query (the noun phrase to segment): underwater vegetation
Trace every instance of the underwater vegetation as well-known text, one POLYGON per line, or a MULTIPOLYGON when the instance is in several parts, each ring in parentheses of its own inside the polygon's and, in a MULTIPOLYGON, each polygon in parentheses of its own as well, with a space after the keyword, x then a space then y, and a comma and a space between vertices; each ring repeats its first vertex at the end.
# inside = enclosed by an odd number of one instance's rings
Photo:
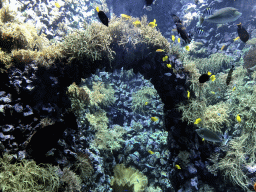
POLYGON ((50 44, 49 40, 43 35, 38 36, 35 27, 29 24, 25 23, 21 23, 16 20, 16 12, 10 10, 8 5, 0 9, 0 44, 1 48, 0 53, 0 72, 4 72, 4 71, 12 66, 24 64, 29 63, 36 60, 39 64, 47 66, 53 63, 57 59, 63 58, 60 47, 54 44, 50 44))
POLYGON ((146 176, 145 175, 134 168, 131 167, 127 168, 126 168, 124 164, 117 164, 114 169, 114 177, 111 181, 110 183, 112 187, 114 192, 124 191, 131 192, 140 192, 144 191, 147 186, 148 182, 148 180, 146 176))
POLYGON ((108 62, 110 66, 112 61, 119 56, 115 54, 117 50, 123 52, 120 50, 127 51, 128 49, 129 53, 124 60, 130 60, 129 62, 137 61, 143 58, 143 54, 136 54, 135 48, 142 45, 147 45, 147 49, 143 50, 139 50, 147 55, 150 51, 154 51, 159 48, 163 49, 168 53, 170 50, 169 46, 169 42, 161 35, 161 32, 156 29, 148 26, 147 16, 143 16, 140 21, 141 25, 140 27, 133 26, 133 22, 138 21, 140 19, 131 17, 129 19, 117 17, 114 14, 109 23, 108 28, 100 23, 94 23, 87 25, 84 30, 77 30, 67 36, 64 40, 62 44, 62 48, 64 52, 64 55, 68 56, 70 61, 74 59, 81 61, 81 62, 86 60, 86 64, 82 63, 90 68, 93 62, 97 61, 99 63, 104 62, 108 62))
POLYGON ((149 101, 157 95, 157 91, 154 89, 150 87, 143 87, 143 88, 132 94, 132 107, 133 111, 135 111, 145 113, 145 108, 147 104, 148 106, 149 101))
POLYGON ((27 191, 57 191, 59 184, 59 179, 58 175, 56 171, 56 167, 47 164, 39 166, 33 161, 23 160, 19 163, 13 163, 14 159, 11 155, 4 154, 2 159, 0 157, 0 189, 5 192, 22 191, 26 192, 27 191))
POLYGON ((177 105, 177 109, 182 112, 182 120, 194 125, 199 128, 206 130, 213 131, 213 133, 223 134, 224 132, 231 131, 228 135, 231 138, 222 141, 222 145, 221 149, 227 154, 223 157, 219 157, 220 153, 213 153, 211 156, 212 165, 207 166, 207 169, 216 176, 219 172, 225 175, 225 179, 241 187, 245 190, 251 190, 247 187, 253 184, 246 174, 255 173, 254 165, 256 158, 256 138, 255 129, 256 121, 255 72, 250 74, 250 69, 254 69, 254 56, 255 48, 251 48, 244 58, 244 63, 233 63, 231 58, 220 53, 215 54, 201 60, 201 65, 197 62, 201 59, 190 59, 184 58, 185 66, 185 70, 189 71, 189 77, 190 89, 196 95, 186 101, 177 105), (208 81, 200 85, 199 81, 200 73, 205 73, 209 70, 217 75, 214 82, 208 81), (244 67, 237 65, 244 65, 244 67), (215 58, 216 62, 212 59, 215 58), (201 121, 196 120, 201 119, 201 121))

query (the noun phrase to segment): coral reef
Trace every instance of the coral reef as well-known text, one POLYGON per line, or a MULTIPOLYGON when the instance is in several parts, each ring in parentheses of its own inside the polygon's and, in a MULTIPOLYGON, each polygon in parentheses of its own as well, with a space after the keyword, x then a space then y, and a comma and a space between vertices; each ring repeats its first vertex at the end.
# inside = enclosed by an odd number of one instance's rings
POLYGON ((59 190, 63 190, 65 192, 74 191, 78 190, 79 192, 81 189, 81 184, 82 182, 79 176, 77 175, 72 171, 68 168, 64 168, 60 177, 60 185, 59 190))
POLYGON ((150 103, 151 100, 156 97, 157 92, 154 88, 150 87, 144 87, 142 88, 136 92, 132 94, 132 107, 133 111, 135 111, 145 113, 146 106, 145 104, 146 102, 150 103))
POLYGON ((114 192, 125 191, 125 190, 129 192, 140 192, 144 191, 147 186, 148 182, 148 181, 147 177, 137 170, 131 167, 127 168, 126 168, 124 164, 119 164, 115 166, 114 171, 114 177, 111 181, 111 185, 114 191, 114 192))
POLYGON ((253 71, 255 70, 256 58, 256 48, 251 48, 244 57, 244 67, 249 71, 253 71))
POLYGON ((40 166, 36 165, 35 161, 22 160, 20 163, 13 164, 13 157, 4 153, 3 158, 0 158, 0 189, 7 192, 16 191, 57 191, 59 184, 59 178, 56 171, 56 168, 50 165, 42 165, 40 166))

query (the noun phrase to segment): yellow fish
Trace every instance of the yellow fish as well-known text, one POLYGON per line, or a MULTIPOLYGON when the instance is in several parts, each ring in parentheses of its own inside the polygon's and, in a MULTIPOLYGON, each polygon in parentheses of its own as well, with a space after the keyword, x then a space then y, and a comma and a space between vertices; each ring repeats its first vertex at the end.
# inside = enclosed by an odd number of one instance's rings
POLYGON ((190 96, 190 91, 187 91, 187 97, 189 100, 190 96))
POLYGON ((225 47, 226 45, 223 45, 221 48, 221 52, 225 47))
POLYGON ((203 139, 202 137, 202 141, 205 141, 204 137, 203 139))
POLYGON ((178 38, 178 43, 180 43, 180 38, 178 38))
POLYGON ((133 25, 136 27, 141 27, 141 23, 138 19, 137 21, 133 22, 133 25))
POLYGON ((162 49, 157 49, 156 52, 164 52, 164 50, 162 49))
POLYGON ((208 70, 207 75, 210 76, 211 74, 210 70, 209 72, 208 70))
POLYGON ((175 39, 175 36, 173 34, 172 36, 172 40, 174 43, 175 39))
POLYGON ((126 20, 129 20, 131 16, 125 14, 121 14, 121 17, 126 20))
POLYGON ((96 11, 99 12, 99 7, 96 7, 96 11))
POLYGON ((241 121, 241 116, 240 118, 239 113, 236 117, 236 119, 238 122, 239 124, 241 121))
POLYGON ((239 36, 234 39, 232 40, 236 41, 241 38, 239 36))
POLYGON ((172 65, 171 64, 167 64, 166 66, 171 69, 172 65))
POLYGON ((232 91, 236 90, 236 87, 233 87, 232 91))
POLYGON ((213 91, 210 92, 213 94, 215 94, 215 92, 213 91))
POLYGON ((55 2, 55 6, 58 8, 60 8, 61 7, 58 2, 55 2))
POLYGON ((159 119, 156 117, 151 117, 151 120, 155 122, 159 119))
POLYGON ((168 60, 168 56, 165 56, 162 58, 163 62, 164 62, 168 60))
POLYGON ((215 81, 216 80, 215 75, 213 75, 209 78, 213 81, 215 81))
POLYGON ((154 155, 154 152, 150 150, 147 151, 152 155, 153 153, 154 155))
POLYGON ((201 118, 200 118, 196 119, 197 120, 193 123, 195 124, 199 124, 201 122, 201 118))
POLYGON ((154 21, 149 23, 148 25, 153 28, 157 26, 155 18, 154 21))
POLYGON ((148 102, 145 102, 145 105, 148 105, 148 102))
POLYGON ((188 51, 190 50, 188 45, 184 47, 186 48, 185 49, 188 51))
POLYGON ((177 164, 176 163, 175 168, 180 169, 182 168, 177 164))

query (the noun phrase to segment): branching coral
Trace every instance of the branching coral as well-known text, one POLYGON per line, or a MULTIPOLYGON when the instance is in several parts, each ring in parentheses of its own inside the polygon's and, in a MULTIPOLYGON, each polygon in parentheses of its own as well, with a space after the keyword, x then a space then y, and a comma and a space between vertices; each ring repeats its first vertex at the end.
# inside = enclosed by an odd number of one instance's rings
POLYGON ((64 192, 74 191, 78 190, 79 192, 81 189, 81 184, 82 182, 78 175, 77 175, 72 171, 68 168, 64 168, 63 171, 62 176, 60 178, 60 182, 61 184, 59 189, 62 190, 64 190, 64 192))
POLYGON ((222 102, 221 102, 214 105, 207 106, 204 112, 204 114, 202 118, 203 127, 207 128, 215 132, 221 132, 221 127, 222 129, 223 125, 229 126, 230 124, 227 112, 229 107, 226 103, 222 102))
POLYGON ((132 94, 132 107, 133 111, 136 111, 145 113, 145 102, 149 102, 153 97, 156 97, 157 93, 157 92, 154 88, 148 87, 143 87, 143 88, 132 94))
POLYGON ((59 178, 57 174, 56 168, 55 168, 50 165, 43 165, 40 167, 33 161, 23 160, 19 163, 11 164, 13 159, 11 155, 4 154, 0 161, 0 189, 5 192, 22 191, 57 191, 59 184, 59 178))
POLYGON ((85 182, 89 182, 91 178, 93 173, 94 173, 94 170, 90 160, 87 154, 79 153, 78 152, 77 160, 75 164, 75 171, 78 172, 80 178, 85 182))

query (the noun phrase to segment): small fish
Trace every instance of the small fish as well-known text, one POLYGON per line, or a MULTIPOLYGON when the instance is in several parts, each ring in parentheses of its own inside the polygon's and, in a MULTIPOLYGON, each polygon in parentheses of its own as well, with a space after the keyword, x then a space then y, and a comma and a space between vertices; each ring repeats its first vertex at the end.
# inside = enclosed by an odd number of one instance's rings
POLYGON ((188 44, 186 47, 185 45, 185 49, 188 51, 190 51, 188 44))
POLYGON ((181 24, 183 23, 176 23, 176 27, 178 32, 180 36, 185 42, 185 43, 189 44, 190 43, 192 39, 190 35, 189 37, 189 35, 186 31, 186 28, 181 24))
POLYGON ((180 43, 180 38, 178 38, 178 43, 180 43))
POLYGON ((177 169, 181 169, 180 165, 176 164, 175 167, 177 169))
POLYGON ((212 75, 210 78, 212 82, 216 80, 215 75, 212 75))
POLYGON ((121 18, 126 19, 124 20, 128 20, 132 17, 130 16, 125 14, 121 14, 121 18))
POLYGON ((221 51, 223 51, 223 49, 224 49, 226 45, 224 45, 221 47, 221 51))
POLYGON ((148 102, 145 102, 145 105, 148 105, 148 102))
POLYGON ((169 77, 173 75, 170 73, 164 73, 164 75, 169 76, 169 77))
POLYGON ((196 28, 196 33, 199 35, 204 35, 205 33, 203 29, 201 28, 196 28))
POLYGON ((154 152, 150 150, 148 150, 148 153, 152 154, 150 155, 154 154, 154 152))
POLYGON ((170 64, 166 64, 166 65, 170 70, 172 67, 172 65, 170 64))
POLYGON ((108 18, 104 12, 99 10, 99 7, 96 7, 96 11, 98 12, 98 16, 101 21, 104 25, 108 26, 109 20, 108 22, 108 18))
POLYGON ((173 34, 172 36, 172 40, 174 43, 175 39, 175 36, 173 34))
POLYGON ((241 40, 245 43, 249 40, 249 35, 247 31, 246 31, 244 27, 243 28, 241 23, 240 23, 236 25, 238 26, 237 30, 238 34, 241 40))
POLYGON ((213 91, 211 91, 211 94, 215 94, 215 92, 213 91))
POLYGON ((236 41, 241 38, 239 36, 234 39, 232 40, 236 41))
POLYGON ((174 14, 171 14, 171 15, 173 19, 175 24, 178 23, 182 23, 182 22, 179 18, 179 17, 174 14))
POLYGON ((155 122, 159 119, 157 117, 151 117, 151 121, 155 122))
POLYGON ((205 140, 203 137, 202 139, 203 143, 205 140))
POLYGON ((234 65, 232 65, 231 70, 230 68, 226 81, 226 83, 228 86, 232 78, 232 76, 234 65))
POLYGON ((187 98, 190 99, 190 91, 187 90, 187 98))
POLYGON ((241 116, 240 118, 239 113, 236 117, 237 122, 240 123, 241 123, 241 116))
POLYGON ((60 8, 61 7, 59 3, 57 2, 55 2, 55 6, 58 8, 60 8))
POLYGON ((221 142, 221 140, 219 136, 214 132, 206 128, 199 128, 201 129, 197 129, 195 130, 199 136, 203 139, 207 141, 216 142, 221 142))
POLYGON ((162 58, 163 62, 164 62, 168 60, 168 56, 165 56, 162 58))
POLYGON ((196 119, 197 120, 193 123, 195 124, 199 124, 201 122, 201 118, 200 118, 196 119))
POLYGON ((208 8, 210 7, 206 8, 203 12, 204 15, 212 15, 215 10, 214 8, 208 8))
POLYGON ((235 85, 232 90, 233 91, 237 90, 236 89, 235 85))
POLYGON ((211 74, 209 71, 207 74, 203 74, 199 77, 199 81, 200 83, 204 83, 210 79, 211 74))
POLYGON ((133 25, 136 27, 141 27, 141 22, 138 20, 137 19, 134 23, 133 21, 133 25))
POLYGON ((162 49, 157 49, 156 52, 164 52, 164 50, 162 49))
POLYGON ((157 26, 156 21, 156 19, 154 19, 152 23, 151 21, 148 25, 153 28, 157 26))

